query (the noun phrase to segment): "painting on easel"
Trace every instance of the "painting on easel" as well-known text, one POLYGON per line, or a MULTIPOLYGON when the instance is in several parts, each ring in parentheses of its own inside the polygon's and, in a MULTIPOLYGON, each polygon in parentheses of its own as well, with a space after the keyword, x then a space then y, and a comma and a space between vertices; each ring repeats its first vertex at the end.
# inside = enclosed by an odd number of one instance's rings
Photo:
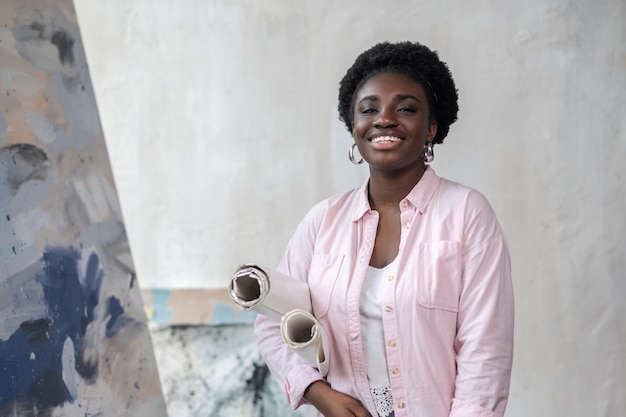
POLYGON ((166 412, 148 329, 94 96, 72 0, 6 0, 0 3, 0 416, 165 416, 166 412))

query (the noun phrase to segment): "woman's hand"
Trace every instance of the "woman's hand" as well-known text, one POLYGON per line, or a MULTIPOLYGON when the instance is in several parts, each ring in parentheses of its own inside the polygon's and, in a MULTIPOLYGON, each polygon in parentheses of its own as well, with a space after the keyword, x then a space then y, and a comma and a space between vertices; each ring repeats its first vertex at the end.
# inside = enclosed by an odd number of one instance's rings
POLYGON ((304 395, 307 400, 313 405, 326 417, 372 417, 368 411, 358 400, 351 396, 332 389, 329 385, 322 381, 316 381, 307 388, 304 395))

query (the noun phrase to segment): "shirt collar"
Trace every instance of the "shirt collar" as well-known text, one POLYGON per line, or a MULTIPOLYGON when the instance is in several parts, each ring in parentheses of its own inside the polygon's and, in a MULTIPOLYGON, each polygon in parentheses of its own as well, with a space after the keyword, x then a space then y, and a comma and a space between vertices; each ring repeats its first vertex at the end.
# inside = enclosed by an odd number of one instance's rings
MULTIPOLYGON (((435 192, 441 181, 441 178, 437 176, 433 168, 428 166, 422 177, 405 198, 415 206, 420 213, 424 213, 435 192)), ((368 197, 368 191, 369 177, 361 187, 356 190, 356 198, 351 221, 359 221, 365 214, 371 210, 368 197)))

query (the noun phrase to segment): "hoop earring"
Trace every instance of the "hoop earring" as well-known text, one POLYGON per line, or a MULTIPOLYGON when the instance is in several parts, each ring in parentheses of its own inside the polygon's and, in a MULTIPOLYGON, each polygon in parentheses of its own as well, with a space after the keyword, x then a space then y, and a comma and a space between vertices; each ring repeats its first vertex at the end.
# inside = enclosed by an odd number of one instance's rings
POLYGON ((356 143, 354 143, 350 146, 348 154, 349 159, 353 164, 358 165, 363 163, 365 161, 364 160, 361 156, 361 158, 358 162, 354 157, 354 150, 356 146, 356 143))
POLYGON ((434 160, 434 156, 433 143, 429 142, 424 145, 424 149, 422 153, 422 157, 425 164, 429 164, 434 160))

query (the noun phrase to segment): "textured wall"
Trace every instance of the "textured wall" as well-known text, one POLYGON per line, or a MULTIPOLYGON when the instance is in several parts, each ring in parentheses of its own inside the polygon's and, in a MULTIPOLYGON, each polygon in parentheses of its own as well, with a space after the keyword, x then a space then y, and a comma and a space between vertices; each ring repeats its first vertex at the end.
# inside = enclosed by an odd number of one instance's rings
POLYGON ((623 115, 626 102, 626 5, 623 0, 439 1, 396 1, 392 5, 375 1, 270 1, 216 0, 91 2, 80 0, 76 3, 137 269, 143 283, 153 287, 224 287, 236 264, 245 261, 276 263, 292 230, 307 209, 317 200, 360 184, 368 173, 349 164, 345 155, 351 139, 336 119, 335 100, 337 83, 358 52, 378 41, 416 39, 436 49, 449 64, 460 91, 460 116, 445 144, 435 149, 437 173, 482 190, 494 205, 510 242, 517 299, 516 352, 508 416, 623 416, 626 412, 626 307, 622 299, 626 289, 626 189, 623 171, 626 137, 623 115))

